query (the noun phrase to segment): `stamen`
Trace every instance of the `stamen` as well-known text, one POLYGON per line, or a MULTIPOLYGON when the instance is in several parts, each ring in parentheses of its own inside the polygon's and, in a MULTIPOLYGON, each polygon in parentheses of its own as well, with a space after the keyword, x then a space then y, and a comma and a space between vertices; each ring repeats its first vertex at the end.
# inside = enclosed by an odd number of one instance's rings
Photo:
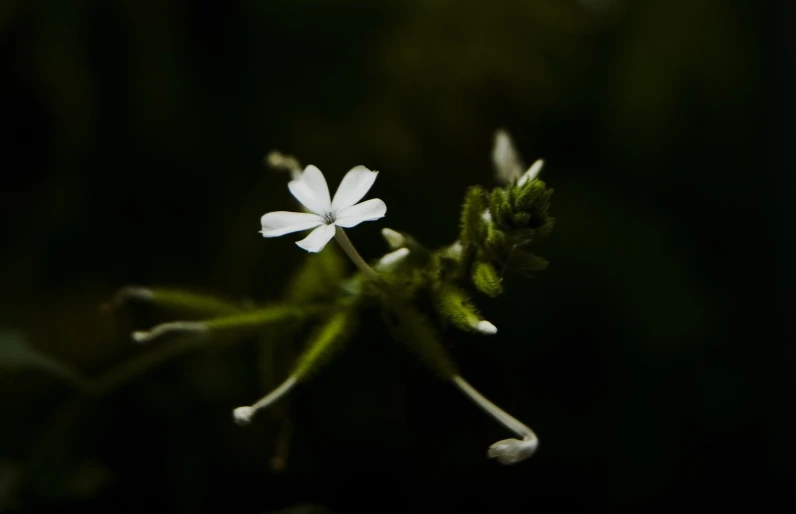
POLYGON ((291 376, 278 387, 253 405, 249 406, 244 406, 234 409, 233 416, 236 423, 240 425, 245 425, 249 423, 256 412, 267 407, 287 394, 297 382, 296 376, 291 376))
POLYGON ((459 389, 487 413, 510 430, 522 438, 522 440, 514 439, 508 439, 499 441, 490 446, 487 454, 489 458, 495 458, 502 464, 513 464, 529 458, 536 450, 538 446, 538 439, 532 430, 492 403, 471 386, 460 376, 455 375, 451 379, 459 389))
POLYGON ((276 170, 282 170, 290 172, 291 176, 291 180, 299 179, 302 169, 297 159, 290 155, 285 155, 278 151, 274 150, 267 155, 264 160, 265 164, 276 170))
POLYGON ((165 323, 158 325, 149 331, 134 331, 131 336, 134 341, 138 343, 143 343, 151 341, 165 334, 176 332, 193 332, 198 333, 205 332, 209 329, 206 324, 202 322, 192 321, 178 321, 165 323))
POLYGON ((102 309, 106 311, 114 311, 126 303, 130 299, 135 299, 147 301, 151 301, 154 299, 155 295, 152 290, 142 287, 125 287, 117 292, 111 301, 101 306, 102 309))

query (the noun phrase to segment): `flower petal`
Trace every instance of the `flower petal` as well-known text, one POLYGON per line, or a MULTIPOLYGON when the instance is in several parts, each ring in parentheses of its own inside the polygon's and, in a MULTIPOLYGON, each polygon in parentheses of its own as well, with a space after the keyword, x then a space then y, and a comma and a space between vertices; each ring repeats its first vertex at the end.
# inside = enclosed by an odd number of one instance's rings
POLYGON ((518 182, 518 186, 522 186, 526 183, 533 180, 537 177, 541 170, 544 164, 544 160, 540 159, 535 161, 533 165, 522 175, 518 182))
POLYGON ((387 208, 385 203, 379 199, 371 199, 353 206, 343 209, 337 213, 335 224, 342 227, 349 228, 357 225, 362 222, 375 220, 385 216, 387 208))
POLYGON ((510 184, 521 177, 524 167, 511 138, 507 131, 501 129, 496 132, 495 137, 492 158, 497 179, 502 184, 510 184))
POLYGON ((297 200, 310 210, 315 213, 322 216, 331 210, 331 202, 328 187, 324 177, 321 171, 313 165, 308 165, 298 179, 290 181, 288 185, 290 191, 297 200))
POLYGON ((324 224, 311 232, 306 238, 295 243, 300 247, 309 252, 314 253, 320 252, 335 234, 335 225, 326 225, 324 224))
POLYGON ((283 211, 278 211, 265 214, 261 217, 262 233, 264 237, 274 237, 298 231, 314 228, 324 223, 323 219, 315 214, 305 213, 299 213, 283 211))
POLYGON ((377 177, 378 173, 360 165, 353 168, 344 176, 335 194, 332 204, 332 210, 336 212, 352 206, 361 200, 373 185, 377 177))

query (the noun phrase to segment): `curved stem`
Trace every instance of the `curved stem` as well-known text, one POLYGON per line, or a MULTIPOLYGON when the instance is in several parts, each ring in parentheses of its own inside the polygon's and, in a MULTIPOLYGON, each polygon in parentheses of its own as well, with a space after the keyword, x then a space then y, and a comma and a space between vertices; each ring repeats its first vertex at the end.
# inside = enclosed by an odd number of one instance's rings
POLYGON ((132 333, 132 338, 135 342, 142 343, 148 342, 169 333, 177 332, 198 333, 207 331, 208 327, 204 322, 198 321, 175 321, 159 324, 149 331, 136 331, 132 333))
POLYGON ((383 280, 375 270, 366 262, 355 248, 345 232, 341 227, 335 225, 335 236, 338 243, 355 265, 370 279, 378 284, 382 284, 383 280))
POLYGON ((251 406, 254 411, 267 407, 272 403, 278 400, 289 392, 297 382, 297 377, 291 376, 269 394, 261 399, 251 406))
POLYGON ((244 406, 236 408, 233 412, 234 419, 237 423, 242 425, 250 422, 252 417, 257 411, 265 408, 277 401, 287 394, 294 387, 297 382, 297 377, 293 374, 279 386, 254 404, 250 406, 244 406))
POLYGON ((536 439, 535 433, 528 427, 509 414, 498 407, 482 395, 476 390, 460 376, 457 375, 452 377, 454 384, 476 403, 480 407, 507 428, 525 440, 531 439, 536 439))
POLYGON ((491 445, 487 453, 488 458, 496 458, 501 464, 510 465, 523 461, 534 454, 538 446, 538 438, 532 430, 495 405, 483 396, 465 381, 461 376, 454 375, 450 378, 458 388, 469 397, 480 407, 507 428, 522 438, 521 440, 515 439, 508 439, 499 441, 491 445))

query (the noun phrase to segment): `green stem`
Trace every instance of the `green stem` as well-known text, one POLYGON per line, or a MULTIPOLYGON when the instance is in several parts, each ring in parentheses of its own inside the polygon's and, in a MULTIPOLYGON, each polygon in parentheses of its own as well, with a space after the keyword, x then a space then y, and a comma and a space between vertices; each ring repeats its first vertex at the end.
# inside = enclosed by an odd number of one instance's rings
POLYGON ((345 232, 341 227, 335 225, 335 236, 338 243, 355 265, 370 279, 380 285, 384 284, 383 280, 379 275, 362 257, 355 248, 345 232))

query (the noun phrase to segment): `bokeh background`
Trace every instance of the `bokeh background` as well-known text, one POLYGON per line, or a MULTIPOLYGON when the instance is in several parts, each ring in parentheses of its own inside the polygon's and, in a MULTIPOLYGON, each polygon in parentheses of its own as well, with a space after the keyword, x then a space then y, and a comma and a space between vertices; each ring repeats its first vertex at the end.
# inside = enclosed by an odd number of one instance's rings
MULTIPOLYGON (((0 512, 430 512, 572 510, 641 510, 688 505, 752 505, 792 498, 794 353, 792 325, 793 252, 794 8, 790 2, 695 0, 292 1, 6 0, 0 3, 0 214, 0 512), (257 302, 280 299, 289 275, 306 256, 289 237, 265 240, 257 234, 262 213, 292 207, 283 175, 263 168, 263 155, 276 148, 322 168, 333 185, 357 163, 382 171, 372 193, 389 204, 388 217, 350 232, 361 253, 372 259, 387 250, 378 233, 382 225, 406 231, 433 247, 455 240, 460 199, 469 184, 495 185, 490 159, 493 134, 498 127, 509 129, 527 163, 545 157, 543 177, 554 189, 555 232, 538 250, 552 265, 532 279, 510 275, 502 298, 477 302, 500 331, 493 339, 444 334, 465 376, 489 398, 536 429, 542 441, 536 457, 512 468, 485 459, 486 446, 509 434, 387 337, 378 319, 367 319, 345 353, 294 394, 288 404, 244 429, 232 424, 229 412, 263 394, 261 346, 256 340, 227 341, 176 357, 97 398, 80 399, 69 381, 74 372, 95 377, 148 351, 130 343, 129 331, 172 318, 155 310, 131 306, 110 316, 99 309, 122 285, 169 285, 257 302), (283 469, 271 466, 277 445, 289 445, 283 469)), ((276 359, 273 377, 290 364, 276 359)))

